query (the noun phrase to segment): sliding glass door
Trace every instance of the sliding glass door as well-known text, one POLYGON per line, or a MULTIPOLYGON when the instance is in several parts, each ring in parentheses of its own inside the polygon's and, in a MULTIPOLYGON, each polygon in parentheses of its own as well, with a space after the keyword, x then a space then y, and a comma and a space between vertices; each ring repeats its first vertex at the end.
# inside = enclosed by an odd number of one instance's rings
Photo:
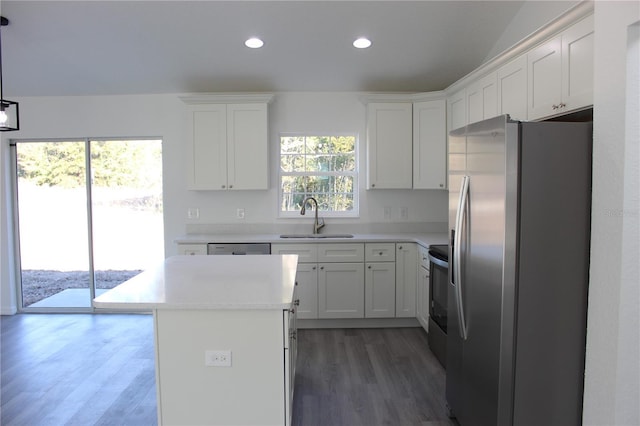
POLYGON ((91 300, 96 295, 123 282, 164 257, 162 201, 162 153, 160 140, 85 140, 74 141, 19 141, 14 144, 16 171, 15 187, 17 203, 18 242, 21 284, 20 291, 22 309, 43 311, 91 310, 91 300))

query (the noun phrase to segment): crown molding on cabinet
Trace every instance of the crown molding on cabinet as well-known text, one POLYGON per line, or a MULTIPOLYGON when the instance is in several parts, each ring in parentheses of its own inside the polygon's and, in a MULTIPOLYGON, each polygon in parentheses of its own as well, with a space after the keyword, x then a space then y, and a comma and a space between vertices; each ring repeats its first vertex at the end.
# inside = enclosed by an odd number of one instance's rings
POLYGON ((446 95, 445 91, 433 91, 433 92, 397 94, 399 93, 391 94, 382 93, 374 94, 368 94, 360 96, 360 101, 366 105, 370 103, 382 102, 385 103, 397 103, 418 102, 441 99, 445 97, 446 95))
POLYGON ((190 105, 205 104, 212 104, 251 103, 270 103, 276 95, 268 93, 248 93, 244 94, 240 93, 203 93, 199 94, 191 94, 178 96, 185 103, 190 105))
POLYGON ((472 82, 496 70, 503 65, 523 54, 553 37, 580 20, 593 13, 594 9, 594 1, 590 0, 586 0, 579 3, 561 15, 500 54, 489 61, 483 64, 452 84, 443 91, 450 95, 465 87, 472 82))

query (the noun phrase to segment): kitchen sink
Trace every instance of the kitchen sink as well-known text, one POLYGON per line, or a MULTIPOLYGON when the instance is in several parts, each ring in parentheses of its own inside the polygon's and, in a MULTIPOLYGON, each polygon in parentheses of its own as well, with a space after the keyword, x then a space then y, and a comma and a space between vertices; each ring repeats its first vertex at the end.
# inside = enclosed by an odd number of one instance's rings
POLYGON ((351 238, 355 237, 351 234, 284 234, 279 236, 282 238, 315 238, 313 239, 322 238, 351 238))

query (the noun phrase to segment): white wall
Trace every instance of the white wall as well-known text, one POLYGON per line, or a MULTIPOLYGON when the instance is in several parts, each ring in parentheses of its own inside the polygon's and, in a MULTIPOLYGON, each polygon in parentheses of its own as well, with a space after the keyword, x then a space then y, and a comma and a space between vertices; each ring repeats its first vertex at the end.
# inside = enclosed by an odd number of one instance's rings
MULTIPOLYGON (((269 226, 291 228, 291 232, 312 225, 309 218, 277 219, 278 137, 280 132, 306 132, 341 131, 358 133, 360 139, 359 162, 364 171, 365 147, 365 106, 359 101, 361 93, 278 93, 270 107, 270 191, 187 191, 186 186, 185 127, 186 123, 185 106, 176 95, 147 95, 80 97, 28 97, 19 99, 22 131, 3 134, 2 152, 5 157, 8 150, 8 139, 95 137, 159 137, 163 139, 164 206, 165 212, 165 255, 175 254, 174 238, 194 229, 215 230, 219 228, 240 227, 246 230, 264 229, 269 226), (187 211, 190 207, 199 209, 200 217, 196 220, 187 220, 187 211), (245 208, 245 219, 241 222, 236 217, 236 208, 245 208)), ((445 231, 447 218, 447 195, 446 191, 410 190, 365 191, 364 172, 360 182, 360 217, 356 219, 326 219, 328 233, 335 226, 356 226, 368 230, 380 230, 396 221, 400 222, 400 206, 408 207, 410 218, 401 224, 422 229, 445 231), (392 206, 392 220, 384 219, 384 206, 392 206)), ((8 292, 13 284, 8 272, 12 261, 9 257, 11 245, 9 233, 2 229, 1 247, 2 313, 10 313, 12 297, 8 292)), ((2 224, 9 220, 3 197, 2 224)), ((6 183, 6 173, 2 173, 3 188, 6 183)))
POLYGON ((640 425, 640 329, 639 312, 640 300, 639 285, 640 241, 639 220, 639 140, 640 92, 639 83, 640 53, 639 48, 640 3, 636 1, 622 2, 597 1, 595 6, 594 141, 592 229, 591 261, 583 424, 588 425, 640 425))

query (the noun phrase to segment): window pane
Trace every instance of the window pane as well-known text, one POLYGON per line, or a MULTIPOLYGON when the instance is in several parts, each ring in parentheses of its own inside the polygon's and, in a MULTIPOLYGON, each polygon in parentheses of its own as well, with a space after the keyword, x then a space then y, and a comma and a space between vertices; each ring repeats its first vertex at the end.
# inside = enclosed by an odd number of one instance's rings
POLYGON ((281 137, 281 153, 285 154, 287 153, 291 154, 292 153, 305 153, 305 144, 304 142, 305 138, 301 136, 288 136, 286 137, 281 137))
POLYGON ((303 155, 289 154, 282 154, 281 157, 281 170, 285 172, 301 172, 305 170, 305 158, 303 155))
POLYGON ((354 206, 354 191, 357 186, 356 145, 356 136, 352 135, 326 136, 322 135, 307 135, 303 136, 281 136, 281 187, 280 191, 281 201, 281 211, 288 212, 301 209, 301 203, 305 196, 313 196, 318 202, 320 211, 331 212, 341 212, 357 210, 357 206, 354 206))

